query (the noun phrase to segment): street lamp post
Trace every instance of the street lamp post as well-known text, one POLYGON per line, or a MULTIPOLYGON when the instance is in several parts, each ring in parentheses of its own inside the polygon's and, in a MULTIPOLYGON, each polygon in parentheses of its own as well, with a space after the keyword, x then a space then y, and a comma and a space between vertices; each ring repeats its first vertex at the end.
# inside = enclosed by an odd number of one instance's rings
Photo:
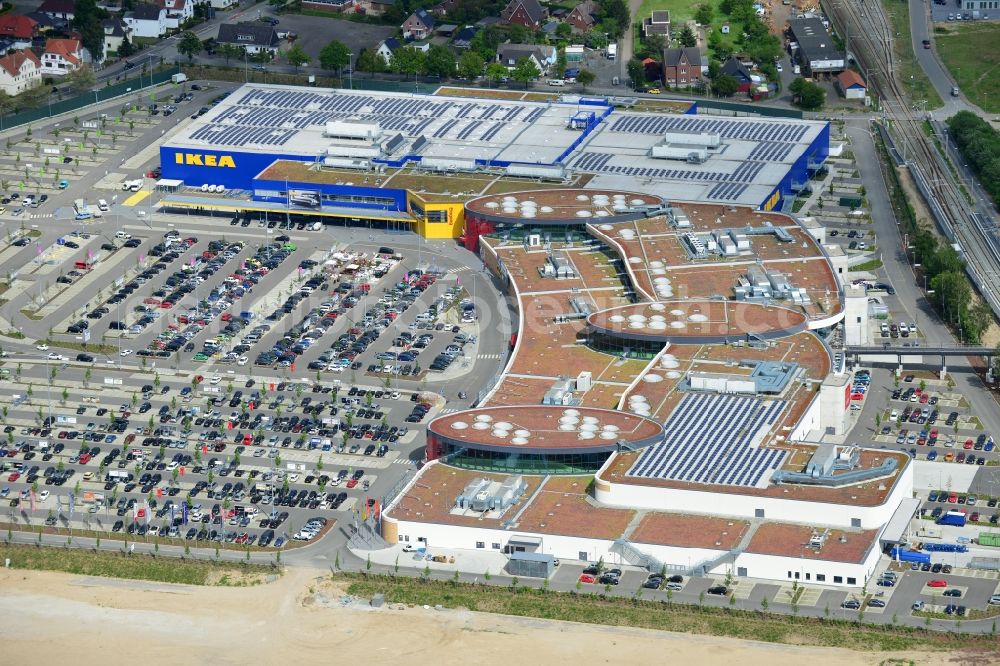
POLYGON ((348 68, 349 78, 349 89, 353 90, 353 52, 348 52, 349 60, 349 64, 348 68))

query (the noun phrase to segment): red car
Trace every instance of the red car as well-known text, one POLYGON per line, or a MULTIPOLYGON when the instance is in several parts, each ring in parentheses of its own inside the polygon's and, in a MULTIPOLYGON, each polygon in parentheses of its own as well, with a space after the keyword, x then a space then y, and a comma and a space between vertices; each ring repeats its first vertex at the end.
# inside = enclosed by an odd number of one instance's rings
POLYGON ((974 442, 971 438, 966 440, 963 446, 964 449, 972 449, 974 445, 974 442))
POLYGON ((944 588, 948 586, 947 581, 939 579, 929 580, 926 586, 933 588, 944 588))
POLYGON ((13 472, 9 475, 8 480, 9 482, 13 482, 17 481, 20 477, 20 473, 18 472, 13 472))
POLYGON ((346 488, 351 489, 355 488, 359 482, 355 479, 352 478, 348 480, 346 484, 346 488))
POLYGON ((588 583, 592 584, 596 582, 596 577, 592 575, 588 574, 582 574, 579 578, 580 583, 588 583))

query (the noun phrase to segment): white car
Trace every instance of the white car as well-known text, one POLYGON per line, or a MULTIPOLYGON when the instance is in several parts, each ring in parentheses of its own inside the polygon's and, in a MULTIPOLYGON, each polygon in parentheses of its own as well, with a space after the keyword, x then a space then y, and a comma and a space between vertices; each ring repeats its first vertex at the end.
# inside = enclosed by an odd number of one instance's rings
POLYGON ((420 548, 414 544, 410 543, 406 543, 403 547, 403 552, 415 552, 420 548))
POLYGON ((50 352, 47 356, 48 360, 63 361, 67 360, 66 357, 58 353, 50 352))
POLYGON ((47 351, 49 348, 49 346, 43 343, 41 344, 36 345, 36 349, 40 350, 41 351, 47 351))
POLYGON ((133 352, 133 350, 129 349, 124 349, 120 351, 120 356, 125 357, 130 356, 133 352))
POLYGON ((216 376, 211 377, 210 381, 211 385, 216 385, 220 383, 221 381, 221 377, 216 375, 216 376))
POLYGON ((248 357, 246 356, 240 356, 237 360, 237 365, 240 366, 245 366, 248 362, 248 357))
POLYGON ((51 493, 47 490, 42 490, 38 495, 38 501, 43 502, 47 500, 50 494, 51 493))
POLYGON ((777 63, 776 65, 776 69, 778 72, 782 72, 783 71, 783 67, 781 63, 777 63))

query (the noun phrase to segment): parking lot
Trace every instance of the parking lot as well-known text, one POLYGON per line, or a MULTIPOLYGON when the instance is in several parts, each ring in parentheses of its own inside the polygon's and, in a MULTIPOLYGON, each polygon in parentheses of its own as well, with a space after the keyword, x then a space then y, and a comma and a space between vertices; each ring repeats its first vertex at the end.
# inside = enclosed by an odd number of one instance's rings
POLYGON ((209 390, 222 384, 213 377, 194 389, 158 379, 122 404, 94 407, 94 396, 71 394, 65 404, 76 409, 59 409, 36 425, 16 425, 33 421, 27 401, 11 409, 5 426, 0 495, 9 506, 4 517, 14 524, 86 529, 147 539, 154 537, 194 542, 280 547, 291 539, 310 540, 317 535, 300 531, 313 518, 324 519, 326 528, 360 510, 368 499, 370 511, 378 498, 367 492, 389 465, 412 465, 399 449, 415 437, 408 427, 393 425, 416 413, 420 422, 440 406, 414 393, 284 382, 264 384, 249 380, 238 391, 227 385, 221 397, 209 390))

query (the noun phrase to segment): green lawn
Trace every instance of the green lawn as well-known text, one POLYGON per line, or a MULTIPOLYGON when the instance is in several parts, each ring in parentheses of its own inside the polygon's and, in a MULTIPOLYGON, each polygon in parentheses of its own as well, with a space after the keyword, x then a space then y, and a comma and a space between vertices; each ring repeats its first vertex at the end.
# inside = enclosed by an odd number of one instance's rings
POLYGON ((985 21, 958 25, 948 25, 935 32, 937 52, 967 98, 985 111, 991 113, 1000 113, 1000 51, 997 47, 1000 42, 1000 24, 985 21))
MULTIPOLYGON (((638 15, 632 18, 634 23, 641 26, 644 20, 650 17, 652 12, 658 10, 668 10, 670 14, 671 26, 681 26, 683 22, 693 17, 699 3, 688 0, 643 0, 638 15)), ((713 6, 717 9, 717 3, 711 0, 706 1, 712 1, 713 6)))

